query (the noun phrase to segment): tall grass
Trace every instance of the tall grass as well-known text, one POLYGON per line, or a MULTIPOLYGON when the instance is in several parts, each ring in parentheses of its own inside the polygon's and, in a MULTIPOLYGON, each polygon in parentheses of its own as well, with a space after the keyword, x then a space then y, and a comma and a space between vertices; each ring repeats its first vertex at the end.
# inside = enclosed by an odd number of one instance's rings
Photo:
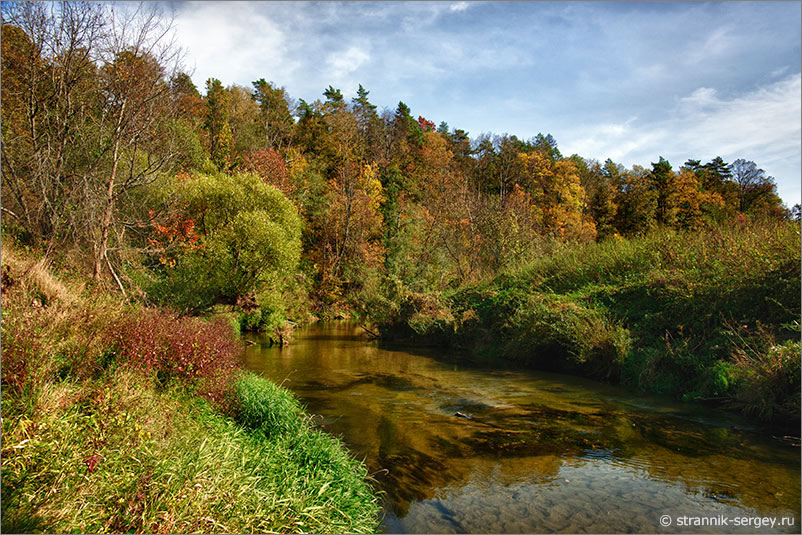
MULTIPOLYGON (((771 374, 788 377, 799 364, 785 358, 764 359, 772 347, 798 341, 798 334, 782 327, 800 318, 800 226, 792 221, 752 221, 688 232, 661 229, 643 237, 557 247, 552 252, 521 269, 499 275, 492 280, 457 290, 448 296, 446 307, 453 320, 450 330, 439 325, 438 332, 447 333, 451 343, 488 355, 515 359, 535 367, 569 371, 689 399, 751 399, 747 405, 754 406, 761 395, 777 411, 764 407, 751 412, 766 418, 788 417, 788 399, 799 396, 799 385, 782 391, 782 400, 768 394, 769 388, 755 386, 771 374), (760 327, 773 338, 773 344, 754 343, 760 327), (728 325, 739 325, 752 334, 736 339, 728 325), (754 351, 744 353, 745 344, 764 348, 760 358, 754 351), (750 388, 763 394, 745 394, 750 388)), ((398 317, 398 321, 409 323, 411 317, 398 317)))
MULTIPOLYGON (((365 466, 349 456, 337 439, 301 425, 300 414, 292 432, 273 434, 269 439, 260 432, 255 433, 213 410, 210 405, 174 386, 161 393, 143 385, 141 379, 131 372, 122 372, 80 386, 72 383, 47 386, 37 398, 37 418, 3 418, 3 531, 94 532, 206 532, 245 533, 268 532, 371 532, 377 528, 377 500, 367 480, 365 466)), ((275 393, 264 379, 250 377, 251 387, 259 382, 275 393)))

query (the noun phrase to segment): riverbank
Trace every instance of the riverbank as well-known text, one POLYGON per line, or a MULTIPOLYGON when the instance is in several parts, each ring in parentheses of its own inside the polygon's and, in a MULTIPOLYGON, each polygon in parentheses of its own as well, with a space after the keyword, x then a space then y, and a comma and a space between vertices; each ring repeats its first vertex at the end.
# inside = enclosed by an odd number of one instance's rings
POLYGON ((800 408, 800 344, 799 340, 800 294, 800 225, 792 220, 725 225, 694 233, 664 230, 639 238, 611 240, 562 248, 520 270, 498 276, 492 280, 440 295, 405 295, 394 318, 381 326, 384 339, 439 343, 468 350, 482 357, 511 359, 535 368, 572 373, 678 398, 714 402, 767 421, 798 427, 800 408))
POLYGON ((168 312, 123 304, 112 296, 94 292, 78 279, 67 282, 56 277, 47 267, 3 244, 2 491, 2 531, 7 532, 375 532, 379 525, 379 503, 363 463, 352 457, 337 438, 313 429, 297 400, 287 390, 238 368, 240 345, 227 323, 178 317, 168 312))

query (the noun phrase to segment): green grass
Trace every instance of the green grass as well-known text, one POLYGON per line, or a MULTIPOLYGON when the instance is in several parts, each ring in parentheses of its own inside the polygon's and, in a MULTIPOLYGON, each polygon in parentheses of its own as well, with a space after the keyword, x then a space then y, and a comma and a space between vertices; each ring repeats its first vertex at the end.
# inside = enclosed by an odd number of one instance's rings
POLYGON ((290 392, 263 378, 233 370, 230 375, 193 378, 184 374, 167 376, 141 365, 148 359, 128 353, 172 349, 179 351, 188 341, 161 333, 166 327, 192 327, 198 338, 180 355, 204 360, 195 348, 215 340, 225 343, 223 328, 207 328, 196 318, 189 322, 153 311, 133 311, 110 299, 91 299, 79 288, 55 284, 47 272, 25 271, 24 261, 3 247, 3 263, 10 263, 17 280, 3 289, 2 494, 2 532, 146 532, 150 533, 375 532, 380 526, 380 502, 363 463, 353 457, 337 438, 311 428, 302 407, 290 392), (132 317, 159 328, 147 334, 132 317), (138 337, 136 345, 121 343, 120 336, 138 337))
MULTIPOLYGON (((363 464, 351 457, 337 439, 305 426, 300 411, 281 415, 293 425, 265 436, 261 428, 255 431, 217 413, 208 403, 177 387, 158 393, 133 373, 116 373, 92 382, 51 384, 40 391, 34 414, 22 415, 3 409, 3 532, 217 532, 240 533, 275 532, 372 532, 378 528, 378 504, 363 464)), ((279 413, 292 395, 264 379, 248 375, 242 380, 252 391, 263 387, 264 399, 277 397, 279 413)), ((241 401, 251 415, 263 409, 251 407, 248 398, 241 401)))

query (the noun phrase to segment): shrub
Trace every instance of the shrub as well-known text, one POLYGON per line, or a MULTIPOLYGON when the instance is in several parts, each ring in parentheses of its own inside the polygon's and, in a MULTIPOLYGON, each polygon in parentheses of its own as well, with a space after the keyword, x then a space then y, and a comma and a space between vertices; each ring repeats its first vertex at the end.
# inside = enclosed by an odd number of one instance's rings
POLYGON ((185 310, 202 311, 216 304, 234 304, 239 297, 260 292, 293 273, 299 260, 301 249, 301 221, 293 204, 277 189, 264 183, 258 176, 250 174, 224 175, 199 175, 175 182, 171 191, 178 201, 170 204, 181 207, 173 217, 201 233, 193 234, 180 247, 164 238, 183 234, 170 227, 154 226, 154 243, 159 252, 159 265, 154 267, 160 279, 148 290, 156 299, 185 310))
POLYGON ((172 380, 192 382, 230 376, 236 370, 241 347, 234 337, 231 326, 223 319, 207 322, 198 318, 181 317, 171 312, 150 309, 140 312, 127 312, 109 325, 109 339, 119 356, 134 369, 142 372, 155 374, 162 384, 172 380))

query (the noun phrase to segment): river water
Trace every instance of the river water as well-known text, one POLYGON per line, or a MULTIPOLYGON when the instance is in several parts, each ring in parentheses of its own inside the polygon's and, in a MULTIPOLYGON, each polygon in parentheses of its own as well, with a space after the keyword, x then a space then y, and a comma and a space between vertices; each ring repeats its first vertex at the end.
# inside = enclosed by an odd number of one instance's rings
POLYGON ((246 367, 292 390, 315 416, 313 423, 342 438, 357 458, 364 459, 385 499, 384 531, 394 533, 657 533, 666 532, 711 533, 800 532, 800 448, 734 415, 692 405, 678 403, 571 376, 470 363, 463 357, 443 352, 404 348, 382 348, 354 323, 328 321, 297 330, 290 346, 275 349, 256 336, 244 355, 246 367))

